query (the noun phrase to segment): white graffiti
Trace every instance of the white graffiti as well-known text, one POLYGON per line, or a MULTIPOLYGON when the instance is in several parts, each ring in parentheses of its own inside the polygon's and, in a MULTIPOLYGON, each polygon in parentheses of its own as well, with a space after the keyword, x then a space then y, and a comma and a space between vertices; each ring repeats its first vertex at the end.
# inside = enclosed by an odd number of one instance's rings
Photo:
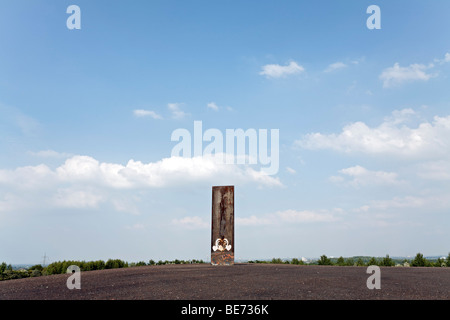
POLYGON ((214 252, 218 250, 221 251, 226 251, 224 250, 230 251, 232 247, 229 243, 227 239, 225 238, 223 239, 217 239, 214 246, 212 247, 214 252))

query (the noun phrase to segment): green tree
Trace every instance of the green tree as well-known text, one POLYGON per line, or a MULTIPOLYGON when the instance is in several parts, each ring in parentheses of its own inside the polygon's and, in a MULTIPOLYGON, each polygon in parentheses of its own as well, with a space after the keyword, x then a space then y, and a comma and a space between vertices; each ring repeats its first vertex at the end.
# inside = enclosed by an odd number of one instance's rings
POLYGON ((390 255, 385 255, 387 256, 383 258, 380 264, 382 266, 395 266, 395 262, 388 256, 390 255))
POLYGON ((34 269, 29 269, 29 276, 32 277, 38 277, 42 275, 42 271, 41 273, 42 270, 34 269))
POLYGON ((43 266, 39 264, 33 266, 29 268, 27 269, 29 270, 36 270, 41 271, 43 270, 43 266))
POLYGON ((303 261, 296 258, 294 258, 291 260, 291 264, 298 265, 304 265, 304 262, 303 261))
POLYGON ((6 271, 7 267, 7 265, 4 261, 0 266, 0 274, 1 274, 6 271))
POLYGON ((128 263, 125 262, 119 259, 109 259, 105 264, 105 269, 109 269, 122 268, 128 267, 128 263))
POLYGON ((449 253, 446 260, 446 266, 449 267, 450 267, 450 251, 449 253))
POLYGON ((344 266, 345 265, 345 261, 343 257, 341 256, 337 259, 336 264, 336 265, 340 266, 344 266))
POLYGON ((105 269, 105 265, 106 266, 104 261, 102 260, 98 260, 94 262, 94 267, 95 269, 93 270, 101 270, 105 269))
POLYGON ((446 266, 445 265, 445 259, 438 258, 434 264, 433 265, 433 266, 438 267, 446 266))
POLYGON ((318 261, 318 264, 321 265, 333 265, 332 261, 325 255, 322 255, 318 261))
POLYGON ((372 258, 368 261, 367 266, 376 265, 380 264, 379 263, 375 257, 370 257, 372 258))
POLYGON ((356 261, 356 265, 359 266, 364 266, 364 262, 361 257, 357 259, 359 260, 356 261))
POLYGON ((412 260, 411 265, 411 266, 416 267, 425 267, 427 265, 427 261, 426 260, 421 253, 417 253, 416 257, 412 260))
POLYGON ((270 263, 275 264, 283 264, 283 262, 281 258, 273 258, 270 263))

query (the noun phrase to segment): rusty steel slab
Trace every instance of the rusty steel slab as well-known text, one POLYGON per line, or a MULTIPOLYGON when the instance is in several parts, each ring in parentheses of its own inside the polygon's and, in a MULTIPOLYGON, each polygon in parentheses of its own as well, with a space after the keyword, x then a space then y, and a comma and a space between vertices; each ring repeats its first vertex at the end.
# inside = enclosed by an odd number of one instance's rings
POLYGON ((234 209, 234 186, 216 186, 212 188, 212 218, 211 241, 211 265, 234 265, 234 209))

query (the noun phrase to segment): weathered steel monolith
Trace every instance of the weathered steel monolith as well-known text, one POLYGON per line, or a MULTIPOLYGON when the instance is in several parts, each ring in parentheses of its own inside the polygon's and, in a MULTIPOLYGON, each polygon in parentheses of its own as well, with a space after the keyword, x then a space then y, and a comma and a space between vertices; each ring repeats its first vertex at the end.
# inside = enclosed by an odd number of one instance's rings
POLYGON ((211 251, 211 264, 216 265, 230 265, 234 264, 234 186, 217 186, 212 188, 212 216, 211 251))

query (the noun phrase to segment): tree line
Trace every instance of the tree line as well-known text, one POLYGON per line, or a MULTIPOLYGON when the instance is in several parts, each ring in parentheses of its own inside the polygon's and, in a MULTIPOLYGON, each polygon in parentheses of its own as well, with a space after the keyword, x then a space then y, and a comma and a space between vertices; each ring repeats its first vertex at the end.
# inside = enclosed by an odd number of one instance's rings
POLYGON ((426 259, 421 253, 417 253, 414 259, 404 259, 400 260, 390 258, 388 254, 384 258, 367 257, 359 257, 343 258, 342 256, 338 258, 329 258, 325 255, 322 255, 318 260, 307 263, 296 258, 289 260, 288 259, 274 258, 271 260, 250 260, 249 263, 258 263, 281 264, 308 265, 352 266, 368 266, 372 265, 390 267, 396 266, 417 267, 450 267, 450 252, 446 258, 440 258, 432 260, 426 259))
POLYGON ((109 269, 123 268, 145 266, 152 266, 172 264, 201 264, 206 263, 202 260, 181 260, 177 259, 173 260, 158 260, 160 261, 149 260, 148 262, 142 261, 129 263, 119 259, 108 259, 106 262, 102 260, 92 261, 74 261, 74 260, 54 262, 46 266, 38 264, 26 269, 13 270, 11 264, 7 265, 4 261, 0 266, 0 281, 5 280, 18 279, 22 278, 43 276, 59 274, 63 274, 67 272, 67 268, 72 265, 75 265, 79 267, 81 271, 89 271, 109 269))

